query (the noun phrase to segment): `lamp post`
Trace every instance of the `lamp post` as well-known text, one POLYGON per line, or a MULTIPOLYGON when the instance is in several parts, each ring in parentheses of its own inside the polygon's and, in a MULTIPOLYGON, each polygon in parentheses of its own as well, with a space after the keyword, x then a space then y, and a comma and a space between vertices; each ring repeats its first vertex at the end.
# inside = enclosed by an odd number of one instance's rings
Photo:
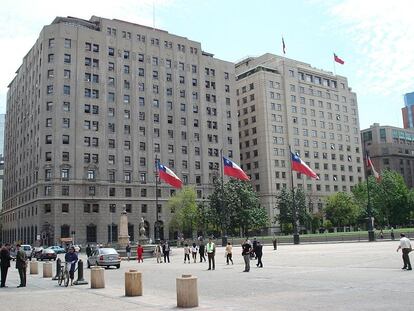
MULTIPOLYGON (((372 210, 370 196, 370 191, 369 180, 368 171, 367 169, 368 165, 365 165, 366 167, 365 171, 367 187, 367 204, 368 224, 368 241, 370 242, 375 241, 375 237, 373 229, 374 225, 373 223, 372 210)), ((366 147, 366 140, 364 136, 364 146, 366 158, 367 164, 368 162, 368 151, 366 147)))

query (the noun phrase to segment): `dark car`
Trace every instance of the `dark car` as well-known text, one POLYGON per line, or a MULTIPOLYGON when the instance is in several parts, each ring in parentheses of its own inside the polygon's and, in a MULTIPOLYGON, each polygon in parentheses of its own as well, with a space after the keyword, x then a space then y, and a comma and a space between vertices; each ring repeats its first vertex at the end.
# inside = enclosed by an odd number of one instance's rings
POLYGON ((41 253, 40 251, 36 256, 36 258, 39 262, 39 260, 43 261, 44 260, 56 260, 57 256, 56 252, 55 252, 51 249, 43 249, 41 253))
POLYGON ((105 266, 109 268, 111 266, 115 266, 118 270, 120 267, 120 262, 121 262, 119 254, 115 249, 111 248, 98 248, 93 251, 91 255, 87 260, 87 265, 89 269, 92 266, 105 266))

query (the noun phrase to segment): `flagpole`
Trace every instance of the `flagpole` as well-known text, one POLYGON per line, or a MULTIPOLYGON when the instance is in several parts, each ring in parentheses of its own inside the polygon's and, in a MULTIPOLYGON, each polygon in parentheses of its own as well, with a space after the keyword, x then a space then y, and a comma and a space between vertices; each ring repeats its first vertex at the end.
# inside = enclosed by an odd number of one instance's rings
POLYGON ((292 201, 292 205, 293 225, 293 242, 294 244, 298 244, 300 243, 300 239, 298 231, 298 218, 295 199, 294 185, 293 178, 292 159, 292 152, 290 144, 289 146, 289 151, 291 170, 291 181, 292 201))
MULTIPOLYGON (((221 177, 221 210, 223 214, 224 212, 224 166, 223 149, 220 149, 221 165, 220 173, 221 177)), ((226 246, 227 238, 227 229, 228 217, 227 212, 224 216, 225 222, 222 227, 222 246, 226 246)))
POLYGON ((156 241, 160 239, 159 232, 159 220, 158 201, 158 192, 159 174, 158 170, 159 162, 158 155, 156 155, 155 160, 155 193, 156 213, 155 232, 154 240, 156 241))
POLYGON ((336 70, 335 57, 335 53, 333 53, 334 58, 333 59, 334 74, 336 77, 336 70))
POLYGON ((375 237, 373 229, 373 222, 371 204, 370 195, 370 191, 369 180, 367 164, 369 159, 368 156, 368 151, 366 145, 366 140, 364 139, 363 141, 365 152, 366 161, 365 166, 366 181, 367 187, 367 204, 368 224, 368 238, 369 242, 375 241, 375 237))

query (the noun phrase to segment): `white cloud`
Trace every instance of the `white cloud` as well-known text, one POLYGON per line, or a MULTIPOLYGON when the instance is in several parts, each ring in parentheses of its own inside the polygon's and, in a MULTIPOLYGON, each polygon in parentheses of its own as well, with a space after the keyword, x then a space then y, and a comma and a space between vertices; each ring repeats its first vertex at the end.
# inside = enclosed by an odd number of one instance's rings
MULTIPOLYGON (((119 19, 150 26, 153 26, 153 4, 155 4, 155 14, 157 17, 157 9, 164 9, 175 5, 174 0, 123 0, 118 2, 103 0, 91 0, 87 1, 77 0, 73 0, 65 4, 52 0, 40 0, 35 2, 28 0, 2 0, 2 13, 0 27, 0 46, 2 46, 2 56, 0 59, 0 91, 0 113, 5 112, 6 104, 7 85, 13 80, 15 72, 21 64, 24 57, 36 40, 43 26, 51 23, 56 16, 71 16, 88 19, 93 15, 109 18, 119 19)), ((162 20, 157 18, 155 26, 162 29, 162 20)))
POLYGON ((414 27, 412 27, 412 13, 414 9, 414 2, 409 0, 392 1, 352 0, 346 0, 339 4, 329 6, 329 12, 340 26, 339 30, 353 45, 357 58, 352 60, 358 69, 357 75, 359 91, 369 94, 375 92, 386 96, 395 93, 402 94, 413 90, 414 70, 414 27))

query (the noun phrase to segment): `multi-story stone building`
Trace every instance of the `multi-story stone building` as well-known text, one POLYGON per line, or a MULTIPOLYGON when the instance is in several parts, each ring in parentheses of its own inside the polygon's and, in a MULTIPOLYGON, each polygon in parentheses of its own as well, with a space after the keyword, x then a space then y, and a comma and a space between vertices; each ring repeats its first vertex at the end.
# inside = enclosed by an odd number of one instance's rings
POLYGON ((412 92, 404 95, 404 101, 405 105, 402 109, 403 125, 405 129, 410 128, 414 128, 414 92, 412 92))
POLYGON ((376 170, 379 174, 382 170, 387 169, 395 171, 402 175, 407 186, 411 188, 414 186, 414 129, 405 129, 389 126, 382 126, 375 122, 370 128, 361 131, 361 135, 364 148, 364 153, 366 149, 376 170))
MULTIPOLYGON (((296 173, 292 174, 294 187, 303 188, 307 195, 310 210, 316 212, 323 207, 324 197, 339 191, 349 192, 353 186, 362 180, 364 175, 359 130, 359 121, 356 94, 352 92, 345 77, 336 75, 329 72, 313 68, 308 64, 270 54, 265 54, 259 57, 249 57, 236 64, 237 107, 239 118, 239 133, 242 167, 251 176, 253 185, 260 194, 262 205, 266 207, 271 218, 275 215, 276 195, 283 188, 291 188, 290 150, 299 153, 300 157, 319 175, 320 180, 314 180, 296 173)), ((278 231, 277 227, 272 229, 278 231)))
POLYGON ((132 241, 138 238, 138 223, 143 216, 150 237, 154 238, 154 229, 159 213, 160 238, 169 238, 171 233, 168 224, 172 214, 165 204, 175 190, 162 183, 159 189, 159 205, 155 205, 155 159, 168 166, 187 184, 195 185, 198 199, 206 198, 211 188, 211 182, 219 169, 221 148, 224 155, 239 161, 238 137, 235 99, 234 64, 214 58, 212 54, 203 51, 200 43, 164 31, 119 20, 112 20, 93 16, 90 20, 57 17, 50 25, 45 26, 36 42, 24 58, 16 76, 9 86, 5 138, 5 181, 2 220, 5 240, 32 243, 39 235, 45 243, 58 243, 60 238, 74 237, 76 243, 117 241, 119 214, 125 209, 129 214, 129 234, 132 241))

